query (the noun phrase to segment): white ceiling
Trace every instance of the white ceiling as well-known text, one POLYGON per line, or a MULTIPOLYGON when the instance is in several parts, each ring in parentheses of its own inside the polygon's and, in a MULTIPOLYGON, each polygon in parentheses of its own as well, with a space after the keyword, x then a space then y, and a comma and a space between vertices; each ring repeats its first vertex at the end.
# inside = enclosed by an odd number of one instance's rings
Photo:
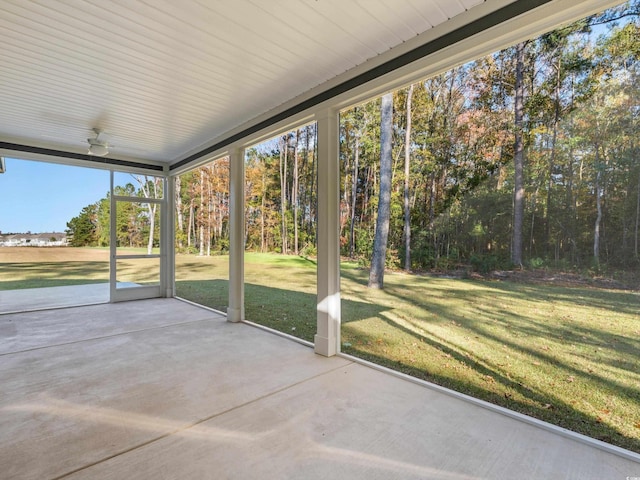
POLYGON ((393 50, 470 9, 495 4, 495 9, 511 1, 485 0, 179 0, 1 0, 0 5, 0 141, 84 154, 93 128, 99 128, 111 146, 110 158, 174 164, 199 148, 296 97, 349 74, 351 70, 393 50))

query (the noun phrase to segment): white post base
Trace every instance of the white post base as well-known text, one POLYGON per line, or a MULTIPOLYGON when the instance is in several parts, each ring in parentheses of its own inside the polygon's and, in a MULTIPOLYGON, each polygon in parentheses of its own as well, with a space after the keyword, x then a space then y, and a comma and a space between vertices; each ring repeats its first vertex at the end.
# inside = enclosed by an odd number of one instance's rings
POLYGON ((235 323, 242 321, 244 316, 243 313, 242 309, 236 309, 229 307, 227 309, 227 321, 235 323))

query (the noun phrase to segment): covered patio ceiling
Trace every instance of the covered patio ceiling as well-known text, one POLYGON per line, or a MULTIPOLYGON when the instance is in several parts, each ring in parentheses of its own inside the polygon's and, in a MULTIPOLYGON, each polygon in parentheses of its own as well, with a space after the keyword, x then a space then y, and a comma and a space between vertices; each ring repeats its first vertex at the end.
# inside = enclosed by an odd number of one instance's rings
POLYGON ((0 25, 4 34, 0 58, 0 155, 24 158, 46 158, 73 163, 98 162, 114 166, 182 169, 224 150, 230 144, 295 119, 301 120, 310 110, 326 103, 340 108, 446 68, 614 4, 620 1, 582 0, 365 0, 256 0, 104 2, 100 0, 8 0, 0 3, 0 25), (94 136, 93 129, 102 130, 101 139, 108 142, 111 150, 105 158, 87 156, 87 139, 94 136))

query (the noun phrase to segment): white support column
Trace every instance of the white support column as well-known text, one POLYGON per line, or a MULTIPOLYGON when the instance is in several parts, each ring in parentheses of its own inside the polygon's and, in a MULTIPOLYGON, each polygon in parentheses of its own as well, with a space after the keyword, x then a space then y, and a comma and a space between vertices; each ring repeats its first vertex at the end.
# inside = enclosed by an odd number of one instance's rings
POLYGON ((341 319, 340 284, 339 213, 340 179, 339 156, 339 115, 337 111, 327 110, 317 117, 318 167, 318 206, 317 241, 318 245, 317 274, 317 332, 314 339, 315 353, 326 356, 332 356, 340 351, 340 325, 341 319))
MULTIPOLYGON (((175 176, 167 176, 164 181, 164 203, 162 204, 161 235, 160 239, 161 251, 161 283, 163 296, 167 298, 171 298, 175 296, 175 176)), ((168 175, 168 169, 166 169, 166 174, 168 175)))
POLYGON ((229 152, 230 172, 230 204, 229 208, 230 226, 229 269, 229 303, 227 311, 227 320, 231 322, 238 322, 244 320, 244 220, 245 216, 244 197, 244 150, 240 148, 234 148, 229 152))

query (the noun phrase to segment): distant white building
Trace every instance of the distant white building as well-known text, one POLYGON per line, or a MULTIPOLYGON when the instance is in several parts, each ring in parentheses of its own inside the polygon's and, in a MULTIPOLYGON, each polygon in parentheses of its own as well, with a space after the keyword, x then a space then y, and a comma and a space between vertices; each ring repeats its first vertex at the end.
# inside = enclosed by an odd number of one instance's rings
POLYGON ((0 246, 9 247, 24 246, 43 247, 64 246, 68 246, 68 239, 66 233, 54 232, 44 232, 46 233, 33 234, 29 233, 7 234, 0 234, 0 246))

